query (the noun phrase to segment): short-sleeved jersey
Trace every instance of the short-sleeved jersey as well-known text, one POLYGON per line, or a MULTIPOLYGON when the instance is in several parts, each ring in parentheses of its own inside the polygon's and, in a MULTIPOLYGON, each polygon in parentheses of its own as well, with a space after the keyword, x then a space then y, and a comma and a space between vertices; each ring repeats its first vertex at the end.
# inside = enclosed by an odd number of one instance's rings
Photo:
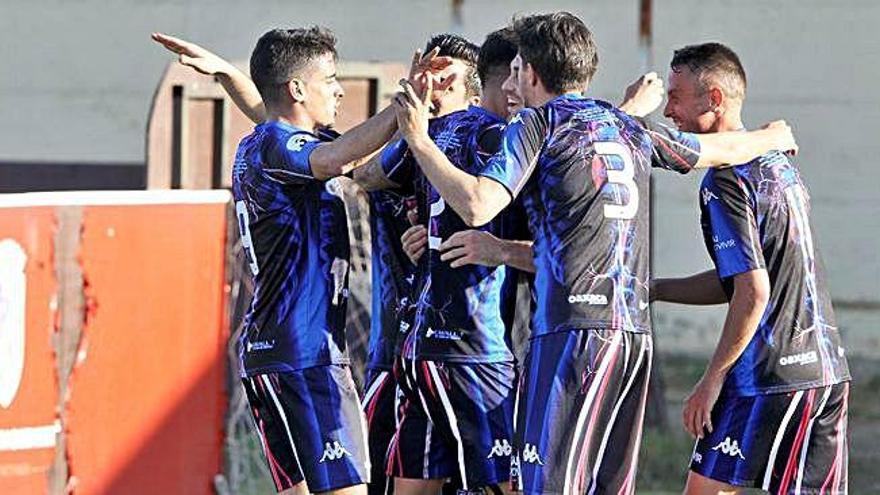
POLYGON ((346 212, 339 179, 320 181, 313 178, 309 158, 316 147, 331 136, 319 136, 281 122, 271 121, 260 125, 240 142, 233 168, 233 194, 242 244, 255 281, 255 292, 241 335, 242 374, 249 376, 262 373, 293 371, 313 366, 348 362, 344 332, 348 292, 349 244, 346 212))
MULTIPOLYGON (((422 173, 411 154, 407 150, 397 162, 386 160, 383 164, 391 179, 399 184, 411 184, 416 195, 420 222, 425 222, 428 232, 428 248, 417 264, 413 293, 415 305, 411 322, 405 322, 402 328, 407 332, 401 351, 405 357, 465 363, 513 361, 508 329, 512 328, 515 312, 517 271, 507 266, 490 267, 474 265, 451 268, 450 262, 441 260, 439 245, 455 233, 471 229, 445 201, 422 173)), ((497 151, 504 126, 504 120, 477 106, 431 120, 428 134, 453 165, 471 174, 479 174, 488 159, 497 151)), ((529 239, 525 218, 516 207, 511 207, 487 224, 476 228, 502 239, 529 239)))
POLYGON ((580 328, 615 329, 633 332, 650 332, 649 297, 649 178, 652 165, 685 173, 695 165, 699 157, 699 144, 695 136, 653 123, 650 128, 607 103, 578 96, 562 95, 537 108, 528 108, 515 115, 505 132, 501 152, 492 158, 481 175, 500 182, 515 197, 522 193, 534 237, 536 310, 533 320, 532 337, 554 332, 580 328))
POLYGON ((769 301, 754 337, 726 377, 725 393, 741 396, 786 392, 836 384, 850 378, 845 352, 836 325, 823 267, 816 248, 809 216, 810 206, 808 193, 797 168, 782 153, 772 152, 743 165, 707 171, 700 190, 701 221, 705 244, 728 296, 732 296, 734 276, 756 269, 767 269, 771 289, 769 301))
POLYGON ((401 236, 411 226, 407 217, 408 204, 411 197, 405 196, 394 190, 382 190, 370 192, 370 219, 372 239, 372 301, 371 324, 368 353, 367 368, 386 370, 392 369, 401 318, 410 303, 413 266, 402 249, 401 236))

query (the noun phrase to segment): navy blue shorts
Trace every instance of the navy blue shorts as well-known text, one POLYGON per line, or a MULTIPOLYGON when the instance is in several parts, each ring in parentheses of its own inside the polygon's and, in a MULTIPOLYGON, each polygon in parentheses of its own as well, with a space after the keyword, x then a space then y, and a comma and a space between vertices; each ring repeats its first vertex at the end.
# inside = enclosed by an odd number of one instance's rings
POLYGON ((319 492, 361 484, 369 481, 369 463, 367 449, 367 431, 356 389, 348 365, 326 365, 285 373, 269 373, 242 378, 255 424, 274 483, 279 492, 288 489, 305 480, 310 491, 319 492))
POLYGON ((397 428, 396 412, 399 405, 398 389, 392 370, 368 369, 366 373, 364 397, 362 401, 362 406, 367 422, 371 470, 368 491, 369 495, 388 495, 393 493, 393 480, 385 474, 385 469, 389 446, 397 428))
POLYGON ((689 469, 700 475, 731 485, 761 489, 776 494, 845 494, 847 489, 847 463, 848 459, 847 418, 849 382, 829 386, 786 393, 743 397, 722 397, 713 408, 712 415, 713 432, 697 440, 689 469))
POLYGON ((552 333, 533 338, 524 365, 517 404, 516 441, 517 454, 512 463, 513 486, 525 493, 634 494, 638 448, 640 443, 652 360, 652 343, 650 335, 603 329, 582 329, 552 333))
POLYGON ((491 488, 509 479, 512 445, 514 396, 516 376, 515 365, 511 362, 469 364, 454 364, 423 360, 398 360, 394 369, 405 398, 401 411, 400 426, 389 451, 388 472, 391 476, 415 479, 452 479, 460 481, 462 492, 475 491, 485 487, 491 488))

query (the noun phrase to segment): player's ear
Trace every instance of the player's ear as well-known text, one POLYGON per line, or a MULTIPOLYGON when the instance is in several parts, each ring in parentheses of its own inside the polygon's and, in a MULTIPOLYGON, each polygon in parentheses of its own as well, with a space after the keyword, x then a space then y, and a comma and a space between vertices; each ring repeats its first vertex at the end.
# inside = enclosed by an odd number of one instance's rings
POLYGON ((287 89, 289 94, 294 102, 298 102, 302 103, 306 100, 304 82, 298 79, 293 79, 287 82, 287 89))
POLYGON ((713 112, 718 113, 721 109, 724 102, 724 96, 723 92, 720 88, 712 86, 708 91, 708 95, 710 106, 713 112))
POLYGON ((530 63, 524 63, 523 70, 525 71, 526 81, 530 87, 534 87, 539 85, 540 81, 537 73, 534 69, 530 63))

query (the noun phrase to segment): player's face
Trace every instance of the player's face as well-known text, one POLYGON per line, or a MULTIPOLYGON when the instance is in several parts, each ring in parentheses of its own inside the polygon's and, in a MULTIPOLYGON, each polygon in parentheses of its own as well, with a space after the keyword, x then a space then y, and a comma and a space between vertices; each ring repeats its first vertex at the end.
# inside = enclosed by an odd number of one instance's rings
POLYGON ((503 89, 503 83, 507 78, 507 74, 503 72, 499 73, 492 71, 484 83, 481 100, 481 106, 485 109, 505 119, 509 118, 507 97, 503 89))
POLYGON ((668 98, 664 111, 664 115, 673 121, 680 130, 690 132, 709 132, 715 123, 715 114, 711 110, 711 104, 708 93, 690 69, 686 67, 681 67, 676 70, 670 70, 669 77, 668 98))
POLYGON ((522 60, 518 53, 515 58, 511 61, 510 68, 510 73, 501 87, 506 99, 506 104, 509 115, 513 115, 525 106, 524 99, 521 92, 522 60))
POLYGON ((454 77, 453 83, 444 91, 436 91, 432 94, 431 99, 438 116, 465 109, 471 104, 479 103, 468 95, 467 87, 465 83, 468 70, 468 66, 462 61, 457 59, 453 59, 452 64, 446 68, 437 75, 438 83, 441 84, 449 78, 454 77))
POLYGON ((309 116, 318 127, 331 127, 335 122, 339 105, 344 92, 336 77, 336 60, 332 53, 326 53, 313 61, 308 67, 302 80, 303 90, 303 104, 309 116))

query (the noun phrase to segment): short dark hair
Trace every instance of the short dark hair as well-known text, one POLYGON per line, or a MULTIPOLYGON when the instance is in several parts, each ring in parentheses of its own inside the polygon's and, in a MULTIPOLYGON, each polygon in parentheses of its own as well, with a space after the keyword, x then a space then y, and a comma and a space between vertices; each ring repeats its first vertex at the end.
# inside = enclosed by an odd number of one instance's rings
POLYGON ((477 70, 482 86, 485 87, 488 79, 493 76, 501 74, 508 74, 510 63, 516 55, 518 50, 515 39, 515 34, 512 28, 506 27, 489 33, 480 47, 477 70))
POLYGON ((675 51, 670 66, 672 70, 677 72, 683 67, 687 67, 697 77, 704 90, 710 82, 718 85, 724 92, 726 97, 740 100, 744 99, 747 83, 746 73, 739 58, 733 50, 723 44, 715 42, 702 43, 704 44, 689 45, 675 51))
POLYGON ((468 96, 476 96, 480 95, 480 82, 477 69, 480 47, 459 35, 448 33, 433 35, 428 41, 425 48, 425 54, 436 48, 439 48, 438 56, 445 56, 462 61, 468 67, 465 76, 465 85, 468 96))
POLYGON ((251 76, 263 99, 268 105, 283 102, 282 96, 286 84, 315 59, 329 53, 337 57, 335 36, 328 29, 316 26, 307 28, 287 29, 275 29, 267 32, 260 37, 251 55, 250 64, 251 76))
POLYGON ((575 90, 584 90, 594 75, 598 65, 598 54, 592 33, 579 18, 568 12, 554 12, 556 13, 535 15, 514 19, 513 24, 520 55, 524 63, 531 64, 547 90, 553 93, 562 93, 575 90))

